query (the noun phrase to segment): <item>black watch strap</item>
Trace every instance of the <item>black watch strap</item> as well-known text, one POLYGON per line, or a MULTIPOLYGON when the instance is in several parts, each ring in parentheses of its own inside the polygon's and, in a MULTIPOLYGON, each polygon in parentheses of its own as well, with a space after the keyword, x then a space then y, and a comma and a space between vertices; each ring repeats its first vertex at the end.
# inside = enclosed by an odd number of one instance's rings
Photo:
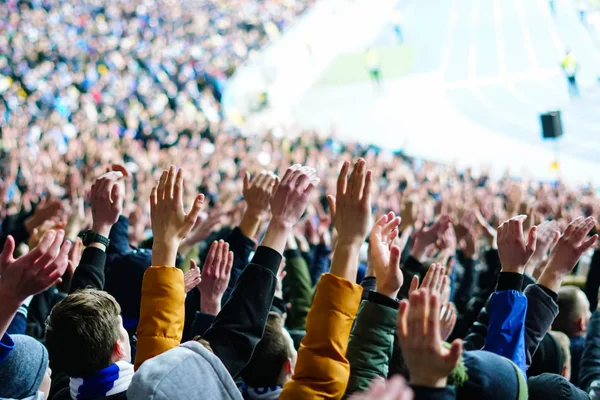
POLYGON ((90 230, 87 230, 83 235, 82 241, 84 246, 88 246, 93 243, 99 243, 105 246, 106 247, 108 247, 110 243, 110 240, 106 237, 90 230))

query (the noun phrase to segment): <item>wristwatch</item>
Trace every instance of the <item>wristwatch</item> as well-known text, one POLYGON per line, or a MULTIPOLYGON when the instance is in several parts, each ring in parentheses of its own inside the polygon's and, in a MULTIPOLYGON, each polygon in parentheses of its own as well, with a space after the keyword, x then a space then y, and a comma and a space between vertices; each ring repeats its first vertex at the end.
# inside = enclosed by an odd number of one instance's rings
POLYGON ((108 248, 110 241, 107 237, 106 237, 90 230, 86 230, 83 235, 82 240, 84 246, 88 246, 93 243, 98 243, 103 245, 108 248))

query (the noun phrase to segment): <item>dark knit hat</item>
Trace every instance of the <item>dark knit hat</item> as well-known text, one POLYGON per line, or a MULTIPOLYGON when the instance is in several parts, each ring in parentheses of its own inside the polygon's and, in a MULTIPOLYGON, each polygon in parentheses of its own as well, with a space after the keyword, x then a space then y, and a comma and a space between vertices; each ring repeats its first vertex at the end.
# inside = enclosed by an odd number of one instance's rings
POLYGON ((464 365, 467 370, 468 380, 459 387, 457 387, 457 399, 514 400, 527 399, 527 383, 524 375, 515 364, 506 358, 487 351, 480 350, 476 351, 463 351, 463 357, 464 365))
POLYGON ((538 376, 544 373, 561 374, 564 364, 564 356, 563 351, 556 339, 550 334, 550 333, 546 333, 533 356, 531 365, 527 372, 528 377, 538 376))
POLYGON ((528 380, 529 396, 529 400, 544 400, 548 399, 559 400, 589 400, 590 396, 585 392, 575 386, 559 374, 544 373, 540 375, 533 377, 528 380))
POLYGON ((20 399, 30 397, 36 394, 40 387, 48 366, 48 354, 46 349, 40 342, 26 335, 6 335, 3 339, 3 345, 13 348, 8 355, 0 364, 0 397, 5 398, 20 399))

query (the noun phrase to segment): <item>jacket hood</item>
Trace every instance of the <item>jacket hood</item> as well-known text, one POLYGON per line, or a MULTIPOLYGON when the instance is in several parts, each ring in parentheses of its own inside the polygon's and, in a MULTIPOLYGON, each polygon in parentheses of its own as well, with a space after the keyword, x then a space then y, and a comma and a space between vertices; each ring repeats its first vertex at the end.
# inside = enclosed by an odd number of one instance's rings
POLYGON ((242 396, 231 376, 218 357, 213 354, 198 342, 190 341, 146 361, 135 374, 127 392, 127 398, 134 400, 140 399, 149 400, 185 399, 226 400, 241 400, 242 396))

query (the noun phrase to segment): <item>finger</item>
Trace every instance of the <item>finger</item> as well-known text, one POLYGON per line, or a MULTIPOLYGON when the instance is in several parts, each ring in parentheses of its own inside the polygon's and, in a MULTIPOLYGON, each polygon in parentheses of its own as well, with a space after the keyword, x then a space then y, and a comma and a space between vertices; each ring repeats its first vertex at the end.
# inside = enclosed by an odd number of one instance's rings
POLYGON ((171 166, 168 173, 165 189, 165 199, 172 199, 174 194, 174 189, 176 178, 178 173, 175 166, 171 166))
POLYGON ((110 202, 114 205, 118 204, 122 197, 120 184, 115 183, 112 187, 110 195, 110 202))
POLYGON ((212 274, 215 268, 215 259, 217 254, 219 243, 220 242, 214 241, 211 246, 209 250, 208 254, 204 262, 203 268, 201 272, 202 272, 202 275, 208 275, 212 274))
POLYGON ((227 278, 229 278, 231 273, 233 263, 234 259, 234 253, 231 251, 229 251, 227 255, 227 259, 225 273, 227 278))
POLYGON ((531 257, 535 251, 536 247, 537 235, 537 228, 538 227, 535 226, 531 227, 528 233, 528 239, 526 244, 526 248, 527 258, 531 257))
POLYGON ((157 205, 158 201, 158 196, 157 194, 158 190, 156 185, 154 188, 153 186, 150 196, 150 215, 151 219, 155 218, 155 209, 157 205))
POLYGON ((384 226, 386 225, 388 216, 387 215, 383 215, 383 216, 379 218, 373 227, 371 234, 376 236, 381 237, 383 232, 384 226))
MULTIPOLYGON (((43 267, 42 268, 52 262, 58 255, 60 251, 63 241, 65 233, 64 230, 57 230, 56 234, 52 243, 44 254, 43 254, 37 259, 36 263, 43 267)), ((69 247, 70 250, 70 244, 69 247)))
POLYGON ((183 189, 184 184, 183 179, 183 168, 180 168, 177 172, 177 174, 175 180, 173 192, 173 196, 175 203, 175 204, 183 206, 183 195, 184 187, 183 189))
POLYGON ((279 177, 277 176, 275 176, 275 179, 271 193, 276 193, 279 187, 281 181, 279 177))
POLYGON ((363 193, 362 191, 361 199, 368 204, 371 204, 371 196, 372 176, 372 172, 371 170, 367 170, 364 182, 363 193))
POLYGON ((564 233, 565 236, 569 236, 573 234, 573 233, 579 225, 579 224, 583 219, 584 218, 580 216, 573 220, 567 227, 564 233))
POLYGON ((219 278, 221 273, 221 269, 220 271, 222 260, 222 256, 224 243, 221 239, 218 243, 217 249, 215 254, 215 258, 213 263, 215 267, 214 270, 214 274, 216 278, 219 278))
POLYGON ((165 189, 169 172, 168 170, 163 170, 157 187, 157 191, 158 199, 161 200, 165 199, 165 189))
POLYGON ((578 243, 584 240, 584 239, 591 230, 595 225, 595 219, 592 217, 588 217, 578 230, 576 234, 574 234, 576 242, 577 243, 578 243))
POLYGON ((247 191, 250 187, 250 175, 248 171, 245 171, 243 179, 243 185, 244 191, 247 191))
POLYGON ((52 282, 62 277, 69 265, 68 255, 71 249, 72 245, 71 241, 65 241, 60 248, 58 254, 53 261, 48 266, 43 269, 42 274, 46 276, 46 280, 52 282))
POLYGON ((41 256, 47 251, 54 241, 57 232, 55 230, 51 229, 44 235, 39 243, 36 248, 27 255, 34 260, 36 260, 41 256))
POLYGON ((551 247, 553 247, 559 241, 560 237, 561 236, 559 231, 555 231, 554 230, 552 239, 552 243, 551 247))
POLYGON ((457 365, 461 356, 463 352, 463 341, 460 339, 456 339, 452 342, 451 346, 450 351, 446 356, 446 360, 449 365, 457 365))
POLYGON ((401 252, 399 247, 395 245, 391 247, 390 254, 389 268, 391 268, 391 272, 394 272, 394 276, 397 276, 398 273, 402 273, 400 271, 400 266, 401 252))
POLYGON ((220 268, 222 272, 222 276, 224 275, 227 267, 228 256, 229 250, 229 243, 225 242, 221 248, 221 261, 220 268))
POLYGON ((413 292, 417 290, 419 286, 419 279, 418 275, 414 275, 411 281, 411 283, 409 289, 409 295, 413 292))
POLYGON ((362 193, 364 188, 365 170, 365 161, 360 157, 354 166, 350 179, 350 188, 349 192, 354 198, 359 199, 362 197, 362 193))
POLYGON ((592 247, 596 242, 598 238, 598 234, 596 234, 591 237, 587 239, 579 246, 578 251, 581 253, 583 253, 592 247))
POLYGON ((281 181, 284 184, 288 184, 290 181, 296 170, 297 171, 300 167, 300 165, 298 164, 294 164, 296 165, 293 165, 287 169, 281 181))
POLYGON ((330 213, 332 218, 335 218, 336 212, 336 198, 331 195, 327 195, 327 199, 329 203, 330 209, 330 213))
POLYGON ((350 165, 349 161, 345 161, 342 166, 337 182, 337 196, 341 195, 346 193, 348 183, 347 180, 348 176, 348 172, 350 165))
POLYGON ((388 236, 399 224, 400 222, 400 218, 396 217, 393 216, 393 213, 389 213, 392 214, 392 217, 386 216, 386 218, 388 218, 386 222, 383 226, 382 233, 384 236, 388 236))
POLYGON ((428 297, 429 304, 429 308, 425 308, 427 320, 427 340, 432 340, 436 343, 441 342, 440 325, 440 300, 438 294, 433 293, 428 297))
POLYGON ((197 266, 197 263, 194 261, 196 260, 190 259, 190 269, 197 269, 199 273, 200 272, 197 266))
POLYGON ((205 199, 203 194, 196 195, 196 197, 189 213, 186 215, 184 228, 188 232, 192 229, 202 209, 203 204, 205 199))
POLYGON ((397 329, 401 339, 406 339, 409 333, 407 326, 407 319, 409 308, 409 302, 405 299, 400 302, 397 323, 397 329))

